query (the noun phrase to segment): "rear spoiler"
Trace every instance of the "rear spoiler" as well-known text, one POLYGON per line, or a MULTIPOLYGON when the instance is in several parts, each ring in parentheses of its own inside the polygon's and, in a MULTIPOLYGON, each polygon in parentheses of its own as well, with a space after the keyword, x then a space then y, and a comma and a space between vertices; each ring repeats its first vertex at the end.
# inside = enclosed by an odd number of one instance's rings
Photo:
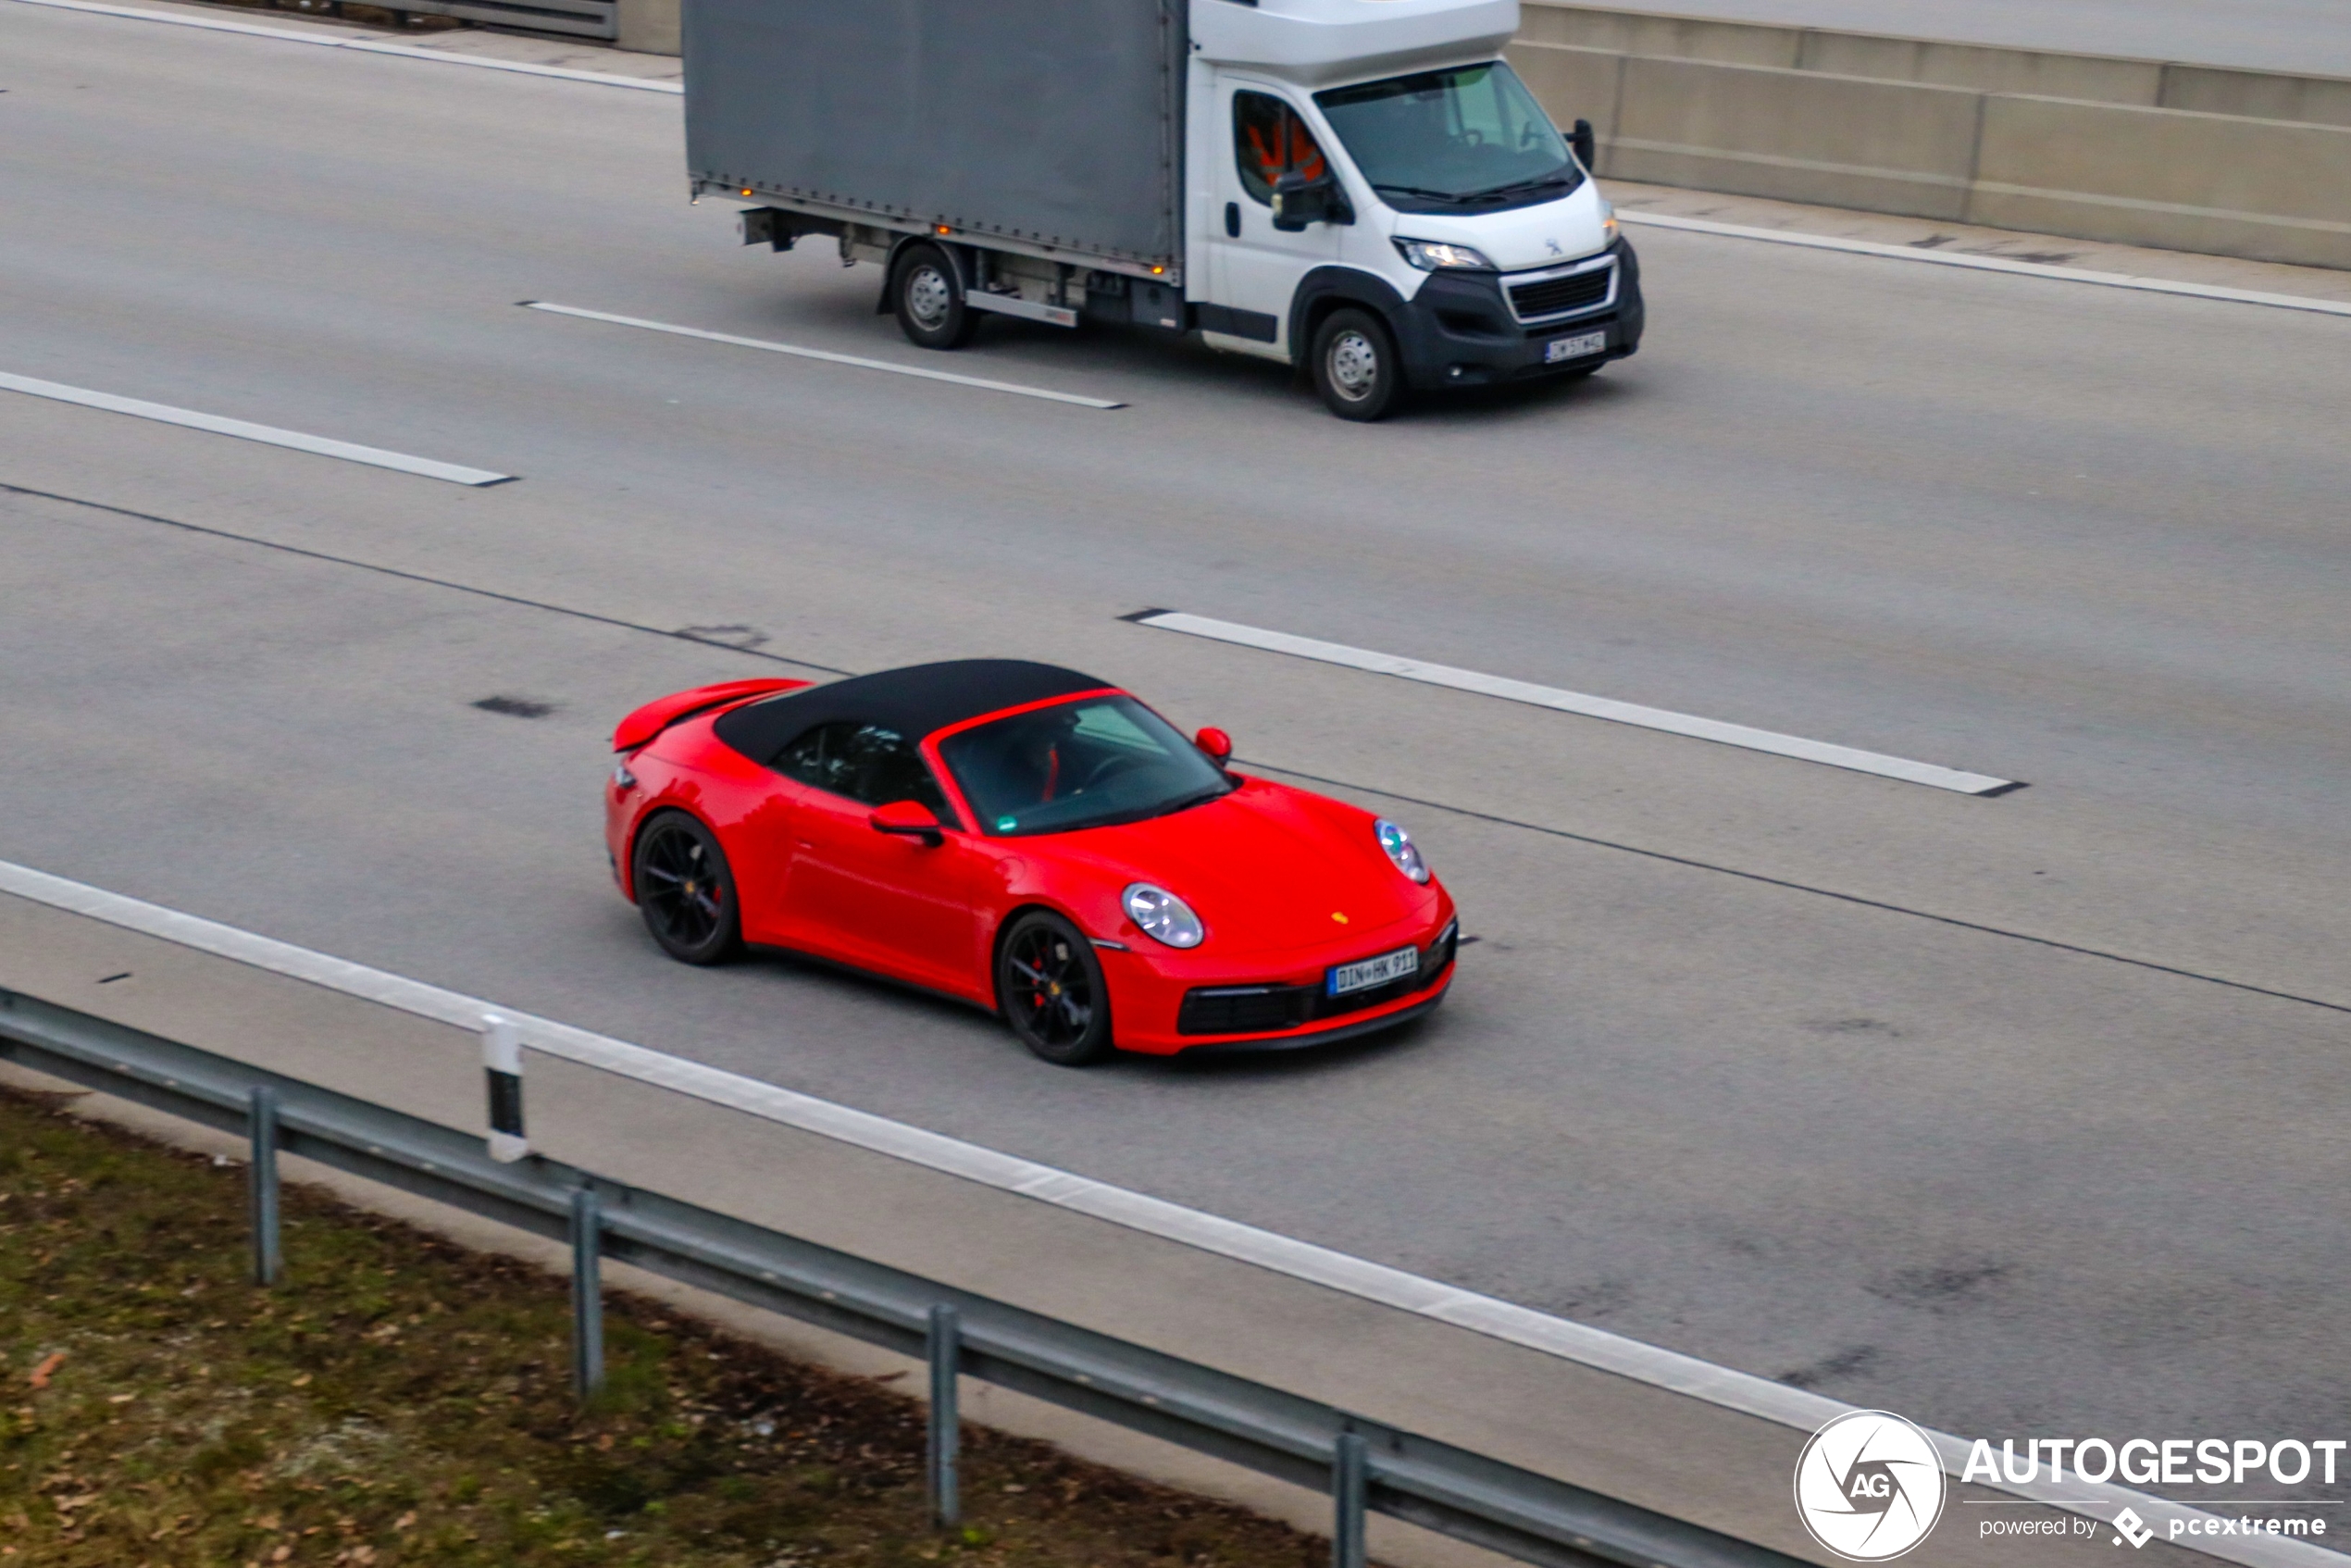
POLYGON ((672 725, 709 710, 760 696, 805 688, 815 683, 808 680, 765 678, 706 685, 665 696, 637 708, 622 720, 614 732, 613 748, 625 753, 641 748, 672 725))

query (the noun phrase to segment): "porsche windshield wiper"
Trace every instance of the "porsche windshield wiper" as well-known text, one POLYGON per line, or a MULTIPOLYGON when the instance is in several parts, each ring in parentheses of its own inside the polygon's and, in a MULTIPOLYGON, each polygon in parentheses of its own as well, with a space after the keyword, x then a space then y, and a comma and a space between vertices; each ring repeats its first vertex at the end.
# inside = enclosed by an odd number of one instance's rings
POLYGON ((1089 821, 1082 825, 1086 827, 1118 826, 1171 815, 1193 806, 1229 794, 1236 785, 1219 784, 1198 791, 1089 821))
POLYGON ((1224 797, 1236 786, 1222 783, 1193 793, 1090 817, 1079 817, 1069 821, 1038 824, 1022 829, 1022 834, 1072 832, 1109 827, 1123 826, 1172 815, 1210 800, 1224 797))
POLYGON ((1218 784, 1163 804, 1153 815, 1173 815, 1192 806, 1228 795, 1236 786, 1229 784, 1218 784))

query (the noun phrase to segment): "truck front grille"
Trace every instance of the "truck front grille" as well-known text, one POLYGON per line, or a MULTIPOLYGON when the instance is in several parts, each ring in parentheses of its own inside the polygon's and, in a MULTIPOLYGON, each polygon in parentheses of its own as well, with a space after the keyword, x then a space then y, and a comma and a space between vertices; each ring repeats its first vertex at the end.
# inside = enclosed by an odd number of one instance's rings
POLYGON ((1557 317, 1584 310, 1601 308, 1613 301, 1617 272, 1613 255, 1604 265, 1584 271, 1542 278, 1509 286, 1508 294, 1514 313, 1523 324, 1557 317))

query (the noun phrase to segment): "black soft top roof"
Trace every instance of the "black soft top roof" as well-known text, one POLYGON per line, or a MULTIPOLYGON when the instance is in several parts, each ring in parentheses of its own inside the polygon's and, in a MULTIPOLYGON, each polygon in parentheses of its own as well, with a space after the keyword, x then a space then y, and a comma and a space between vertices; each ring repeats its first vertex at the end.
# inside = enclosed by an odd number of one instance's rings
POLYGON ((847 678, 753 703, 721 715, 713 727, 720 740, 758 763, 770 763, 787 745, 818 725, 846 720, 881 726, 916 741, 945 727, 1003 709, 1083 691, 1112 688, 1113 684, 1070 669, 1019 660, 976 659, 936 663, 847 678))

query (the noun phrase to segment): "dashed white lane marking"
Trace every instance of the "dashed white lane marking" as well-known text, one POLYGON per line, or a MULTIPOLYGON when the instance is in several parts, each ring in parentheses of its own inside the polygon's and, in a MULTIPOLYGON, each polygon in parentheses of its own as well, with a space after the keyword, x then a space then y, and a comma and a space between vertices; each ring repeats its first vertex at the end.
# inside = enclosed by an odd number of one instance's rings
POLYGON ((367 34, 267 27, 219 19, 170 13, 78 0, 19 0, 46 7, 259 37, 364 53, 444 63, 675 95, 683 94, 682 83, 457 54, 453 52, 382 42, 367 34))
POLYGON ((2351 317, 2351 302, 2210 285, 2018 260, 1996 255, 1959 254, 1906 245, 1811 234, 1619 208, 1616 216, 1623 222, 1723 236, 1934 265, 2196 298, 2351 317))
POLYGON ((1437 685, 1977 796, 2000 794, 2021 787, 2019 782, 1706 718, 1176 611, 1153 610, 1124 617, 1142 625, 1437 685))
POLYGON ((756 339, 539 301, 522 301, 524 308, 852 367, 902 375, 1101 410, 1113 410, 1127 406, 1124 403, 756 339))
POLYGON ((367 446, 0 371, 0 389, 97 409, 475 487, 493 485, 512 480, 512 476, 367 446))

